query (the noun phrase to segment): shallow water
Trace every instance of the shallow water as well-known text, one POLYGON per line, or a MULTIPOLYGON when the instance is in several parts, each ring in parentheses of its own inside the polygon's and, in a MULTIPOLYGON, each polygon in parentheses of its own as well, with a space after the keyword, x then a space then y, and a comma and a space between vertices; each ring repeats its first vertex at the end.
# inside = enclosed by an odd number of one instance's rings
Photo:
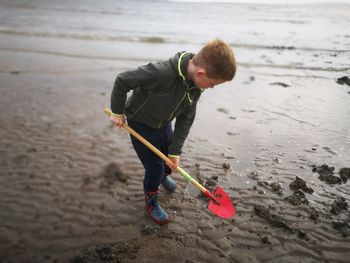
POLYGON ((94 40, 114 40, 160 42, 188 43, 201 44, 215 37, 221 37, 235 46, 254 49, 258 48, 278 46, 295 46, 299 49, 316 50, 349 50, 349 34, 346 29, 349 22, 348 13, 349 6, 345 4, 319 4, 289 5, 277 4, 273 5, 255 4, 219 3, 212 2, 208 3, 173 1, 105 1, 101 2, 96 0, 82 1, 61 1, 57 3, 53 1, 32 0, 25 3, 21 1, 11 1, 3 0, 1 4, 2 8, 0 12, 1 26, 1 32, 17 32, 25 34, 32 34, 94 40))

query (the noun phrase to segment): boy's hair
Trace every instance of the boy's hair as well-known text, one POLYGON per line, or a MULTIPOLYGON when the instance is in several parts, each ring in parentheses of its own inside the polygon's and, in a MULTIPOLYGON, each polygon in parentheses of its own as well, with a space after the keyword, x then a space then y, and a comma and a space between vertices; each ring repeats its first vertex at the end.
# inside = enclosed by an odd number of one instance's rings
POLYGON ((193 61, 196 66, 200 66, 204 68, 208 77, 214 79, 219 79, 223 80, 228 81, 232 80, 236 72, 236 63, 234 55, 231 47, 220 39, 216 39, 206 44, 193 58, 193 61))

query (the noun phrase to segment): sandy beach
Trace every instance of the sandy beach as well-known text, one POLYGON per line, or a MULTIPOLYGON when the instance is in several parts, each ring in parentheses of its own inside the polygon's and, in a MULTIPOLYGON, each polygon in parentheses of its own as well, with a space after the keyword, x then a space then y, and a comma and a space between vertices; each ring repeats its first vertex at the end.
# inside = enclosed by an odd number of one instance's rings
POLYGON ((0 258, 3 263, 70 262, 184 262, 189 263, 216 262, 349 262, 350 254, 350 134, 350 43, 349 20, 350 5, 313 3, 309 5, 251 4, 175 1, 69 1, 57 2, 40 0, 22 1, 1 0, 0 6, 0 258), (144 214, 143 169, 132 148, 128 133, 113 126, 103 112, 104 107, 110 107, 110 95, 117 74, 149 62, 166 59, 183 50, 197 52, 203 44, 217 36, 232 44, 239 65, 235 80, 204 92, 198 105, 197 117, 183 150, 181 166, 210 190, 219 185, 228 193, 236 209, 235 218, 222 220, 207 209, 207 200, 178 174, 173 175, 178 185, 175 192, 170 194, 161 188, 160 202, 170 215, 172 223, 159 227, 144 214))

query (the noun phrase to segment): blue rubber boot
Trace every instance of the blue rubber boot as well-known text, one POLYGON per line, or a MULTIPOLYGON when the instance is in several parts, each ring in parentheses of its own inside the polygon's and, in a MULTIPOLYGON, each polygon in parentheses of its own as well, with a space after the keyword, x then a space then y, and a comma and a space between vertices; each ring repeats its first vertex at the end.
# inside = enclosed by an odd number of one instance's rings
POLYGON ((176 187, 176 182, 169 176, 165 174, 163 177, 162 183, 163 187, 169 191, 174 191, 176 187))
POLYGON ((167 213, 161 208, 158 202, 158 191, 154 191, 156 192, 146 192, 145 195, 145 209, 149 217, 155 221, 156 223, 160 225, 165 224, 169 222, 169 218, 167 213))

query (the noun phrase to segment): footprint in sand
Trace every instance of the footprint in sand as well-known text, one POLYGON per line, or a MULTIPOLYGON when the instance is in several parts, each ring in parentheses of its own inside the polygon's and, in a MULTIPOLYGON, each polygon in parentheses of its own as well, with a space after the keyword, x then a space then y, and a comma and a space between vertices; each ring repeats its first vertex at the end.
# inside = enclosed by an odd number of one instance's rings
POLYGON ((225 114, 229 114, 230 113, 229 110, 228 110, 225 108, 217 108, 217 111, 221 112, 225 114))
POLYGON ((113 162, 106 166, 102 174, 103 177, 107 180, 111 182, 117 181, 125 183, 128 179, 128 178, 121 170, 118 164, 117 164, 113 162))

